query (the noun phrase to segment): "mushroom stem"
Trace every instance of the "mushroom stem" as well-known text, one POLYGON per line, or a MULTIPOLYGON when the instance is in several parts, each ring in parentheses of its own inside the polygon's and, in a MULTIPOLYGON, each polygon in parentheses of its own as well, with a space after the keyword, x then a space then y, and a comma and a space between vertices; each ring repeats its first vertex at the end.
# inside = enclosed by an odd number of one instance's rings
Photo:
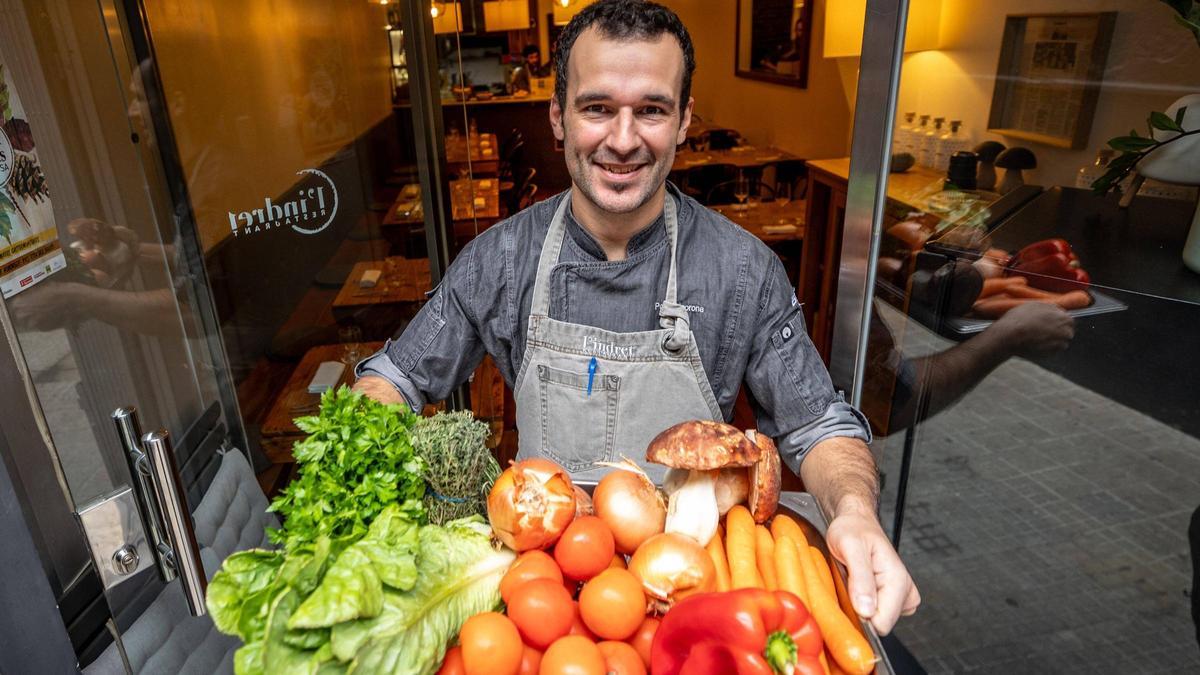
POLYGON ((720 516, 717 505, 716 492, 717 471, 704 471, 694 470, 688 472, 687 480, 670 494, 665 527, 665 531, 689 536, 704 547, 715 535, 720 516))

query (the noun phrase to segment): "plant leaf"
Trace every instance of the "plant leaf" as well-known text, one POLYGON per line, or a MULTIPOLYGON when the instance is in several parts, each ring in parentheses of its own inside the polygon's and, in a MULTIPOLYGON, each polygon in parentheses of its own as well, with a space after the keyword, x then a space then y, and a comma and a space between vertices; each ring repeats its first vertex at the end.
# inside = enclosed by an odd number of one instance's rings
POLYGON ((1176 112, 1174 120, 1176 124, 1182 128, 1182 124, 1188 108, 1187 106, 1181 106, 1176 112))
POLYGON ((1153 139, 1140 137, 1135 135, 1118 137, 1109 140, 1108 144, 1112 148, 1122 152, 1139 152, 1153 147, 1159 144, 1153 139))
POLYGON ((1180 124, 1164 113, 1155 111, 1150 114, 1149 122, 1152 127, 1157 129, 1182 133, 1184 131, 1180 124))

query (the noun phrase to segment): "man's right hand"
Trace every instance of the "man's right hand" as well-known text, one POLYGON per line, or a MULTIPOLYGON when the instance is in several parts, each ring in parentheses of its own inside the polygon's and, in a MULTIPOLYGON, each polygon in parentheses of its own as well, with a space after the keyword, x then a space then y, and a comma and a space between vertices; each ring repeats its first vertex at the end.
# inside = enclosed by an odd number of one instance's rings
POLYGON ((368 397, 385 404, 407 404, 404 398, 392 384, 382 377, 371 375, 367 375, 358 379, 353 386, 353 390, 364 394, 368 397))
POLYGON ((996 332, 1001 339, 1000 344, 1010 350, 1013 355, 1028 357, 1048 356, 1066 349, 1074 336, 1074 318, 1063 309, 1053 304, 1041 302, 1027 302, 1012 309, 996 320, 989 330, 996 332))

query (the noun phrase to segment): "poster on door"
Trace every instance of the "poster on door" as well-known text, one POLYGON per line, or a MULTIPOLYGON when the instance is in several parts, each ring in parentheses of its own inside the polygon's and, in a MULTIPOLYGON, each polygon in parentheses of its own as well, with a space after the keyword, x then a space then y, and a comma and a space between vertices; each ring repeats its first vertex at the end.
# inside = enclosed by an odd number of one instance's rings
POLYGON ((59 244, 47 182, 40 163, 33 133, 5 63, 0 60, 0 290, 6 299, 39 282, 55 272, 66 267, 66 262, 59 244))

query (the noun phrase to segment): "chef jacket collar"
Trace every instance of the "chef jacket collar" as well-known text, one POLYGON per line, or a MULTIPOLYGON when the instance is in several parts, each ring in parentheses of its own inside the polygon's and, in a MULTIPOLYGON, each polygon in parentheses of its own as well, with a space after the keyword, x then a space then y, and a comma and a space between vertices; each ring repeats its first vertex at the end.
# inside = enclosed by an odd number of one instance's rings
MULTIPOLYGON (((584 252, 598 261, 606 261, 607 257, 602 248, 590 233, 574 218, 571 204, 568 202, 565 218, 568 232, 578 247, 584 252)), ((631 257, 640 251, 666 237, 664 216, 661 212, 658 217, 649 225, 642 230, 633 235, 627 245, 626 257, 631 257)))

